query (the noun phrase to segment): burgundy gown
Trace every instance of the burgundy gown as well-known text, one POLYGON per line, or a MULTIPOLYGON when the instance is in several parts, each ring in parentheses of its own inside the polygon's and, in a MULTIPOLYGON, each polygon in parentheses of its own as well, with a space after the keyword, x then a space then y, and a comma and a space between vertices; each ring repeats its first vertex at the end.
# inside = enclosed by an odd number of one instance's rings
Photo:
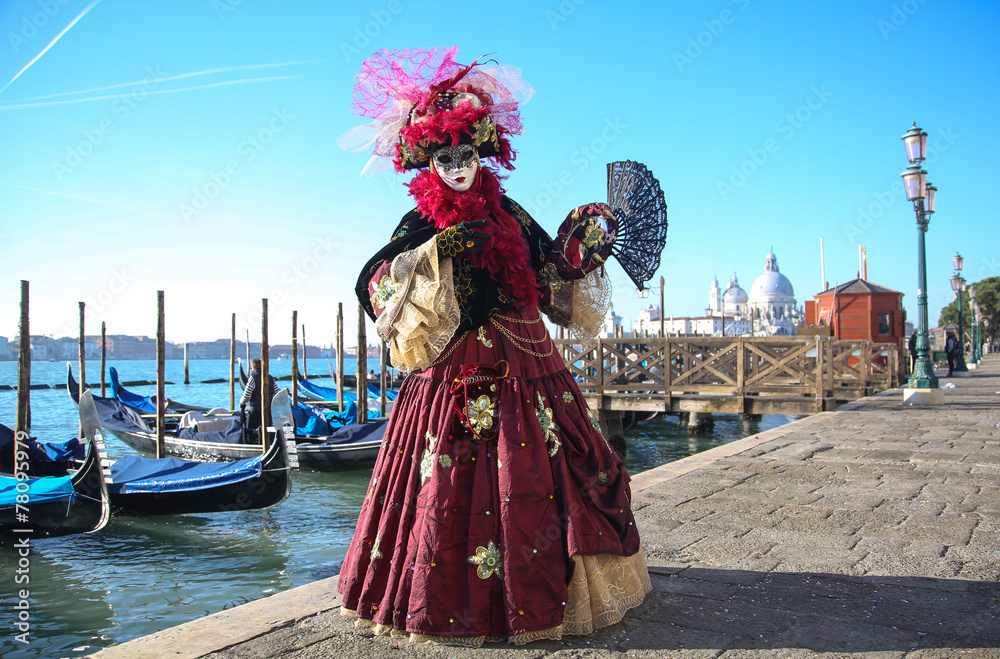
MULTIPOLYGON (((472 273, 462 303, 462 326, 431 367, 407 376, 400 389, 339 581, 345 615, 354 615, 380 633, 408 633, 413 641, 444 641, 469 645, 506 638, 518 642, 586 632, 617 621, 649 591, 649 582, 630 505, 629 477, 618 455, 608 446, 534 305, 504 303, 503 287, 480 271, 472 273), (469 433, 455 433, 455 406, 451 389, 464 364, 498 365, 501 374, 491 407, 491 438, 478 439, 469 433), (597 613, 591 622, 569 624, 567 608, 580 607, 587 591, 597 613), (570 586, 574 571, 583 571, 580 557, 598 557, 585 574, 577 574, 576 590, 570 586)), ((359 280, 359 297, 369 310, 379 275, 394 256, 434 235, 433 227, 414 210, 401 221, 392 241, 369 263, 359 280)), ((519 219, 534 267, 541 268, 552 241, 519 206, 504 197, 504 207, 519 219)), ((455 265, 456 280, 469 269, 455 265)))

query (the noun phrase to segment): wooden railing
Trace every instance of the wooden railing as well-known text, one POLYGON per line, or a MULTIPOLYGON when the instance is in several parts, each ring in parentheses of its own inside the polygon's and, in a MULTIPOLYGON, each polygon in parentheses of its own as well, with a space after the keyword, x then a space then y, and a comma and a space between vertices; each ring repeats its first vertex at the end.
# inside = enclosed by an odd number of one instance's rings
POLYGON ((606 410, 623 410, 807 414, 833 408, 839 403, 897 386, 899 366, 896 346, 865 341, 842 341, 810 336, 806 337, 732 337, 603 338, 585 349, 571 339, 554 340, 584 394, 595 398, 593 407, 606 410))

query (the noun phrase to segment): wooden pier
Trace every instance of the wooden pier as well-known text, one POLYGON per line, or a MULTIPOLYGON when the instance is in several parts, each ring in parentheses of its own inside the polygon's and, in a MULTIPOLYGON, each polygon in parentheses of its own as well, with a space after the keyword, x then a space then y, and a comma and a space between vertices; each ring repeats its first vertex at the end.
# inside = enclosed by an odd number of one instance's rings
POLYGON ((834 340, 827 337, 794 336, 790 337, 690 337, 602 338, 586 350, 570 338, 553 340, 593 408, 600 413, 623 412, 776 414, 805 415, 834 409, 842 403, 898 386, 901 371, 896 346, 860 340, 834 340))

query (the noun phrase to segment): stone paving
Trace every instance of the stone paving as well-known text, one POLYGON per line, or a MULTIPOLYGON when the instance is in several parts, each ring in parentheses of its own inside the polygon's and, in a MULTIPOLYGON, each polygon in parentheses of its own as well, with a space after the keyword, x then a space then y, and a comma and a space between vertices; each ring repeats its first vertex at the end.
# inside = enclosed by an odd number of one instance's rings
POLYGON ((941 380, 953 384, 940 406, 904 407, 901 389, 891 390, 638 475, 633 481, 635 510, 655 590, 619 624, 592 635, 517 647, 498 643, 478 650, 410 645, 405 639, 364 636, 340 616, 333 590, 334 577, 103 651, 95 657, 210 657, 214 659, 425 656, 434 657, 652 657, 709 658, 862 657, 884 659, 921 659, 1000 656, 1000 357, 992 355, 970 377, 941 380))

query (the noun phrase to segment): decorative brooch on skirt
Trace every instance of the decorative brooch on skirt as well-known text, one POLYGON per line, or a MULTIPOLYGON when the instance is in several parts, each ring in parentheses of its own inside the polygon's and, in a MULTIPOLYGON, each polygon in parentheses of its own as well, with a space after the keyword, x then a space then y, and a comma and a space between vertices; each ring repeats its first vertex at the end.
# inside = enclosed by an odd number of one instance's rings
POLYGON ((453 381, 449 391, 453 397, 455 420, 452 433, 453 439, 459 439, 471 434, 477 440, 488 440, 494 438, 497 433, 497 425, 499 390, 499 382, 509 374, 509 366, 506 361, 502 360, 491 366, 480 363, 468 363, 461 366, 460 374, 453 381))

